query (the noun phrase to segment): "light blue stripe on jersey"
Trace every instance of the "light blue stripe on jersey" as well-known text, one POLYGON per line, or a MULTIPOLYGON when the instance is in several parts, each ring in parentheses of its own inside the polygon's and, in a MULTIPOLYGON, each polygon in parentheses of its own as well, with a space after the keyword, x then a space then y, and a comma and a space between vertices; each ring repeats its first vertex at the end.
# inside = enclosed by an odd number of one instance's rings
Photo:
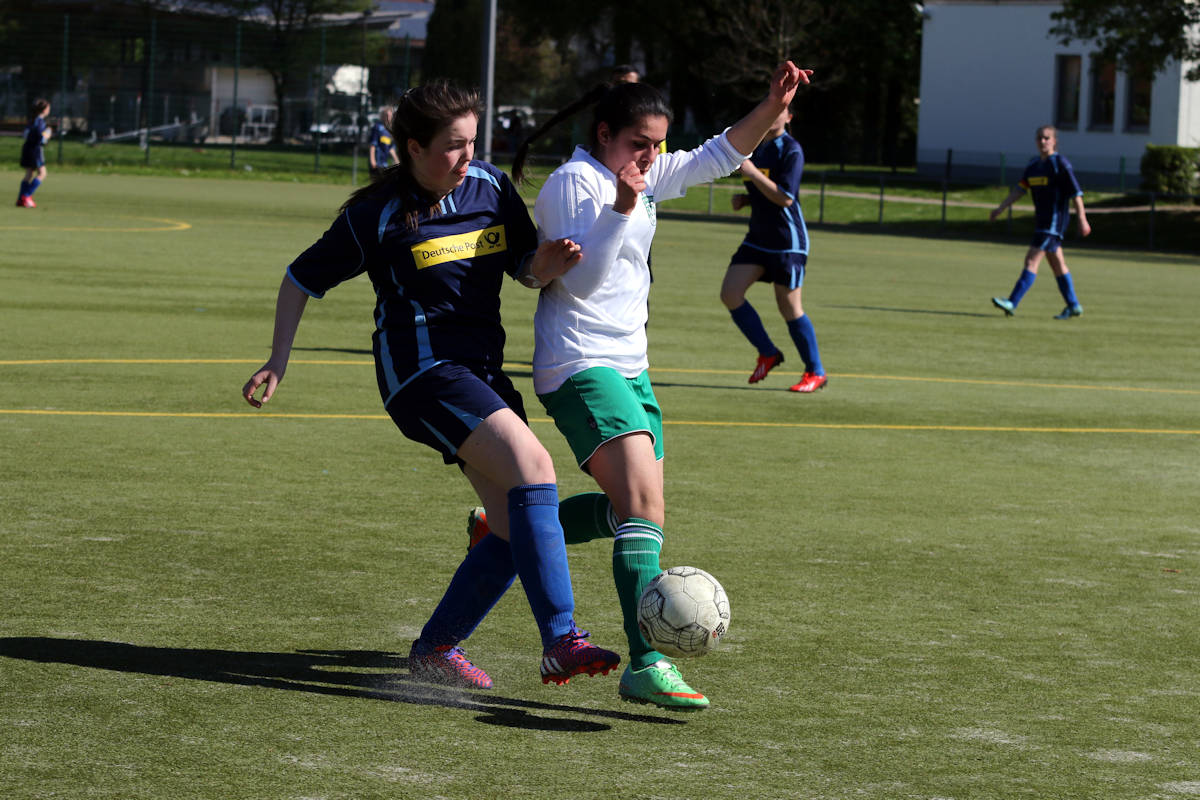
POLYGON ((400 198, 392 198, 385 206, 380 215, 378 226, 378 240, 382 242, 387 223, 400 206, 401 202, 400 198))
POLYGON ((488 181, 498 190, 500 189, 498 181, 495 177, 486 171, 474 165, 469 165, 467 172, 467 177, 471 177, 488 181))
MULTIPOLYGON (((380 315, 377 321, 377 327, 380 332, 380 363, 384 371, 385 380, 389 391, 384 403, 385 408, 406 385, 424 372, 444 361, 434 359, 423 308, 415 301, 409 300, 414 312, 414 327, 418 349, 418 369, 402 381, 396 373, 394 368, 384 324, 387 312, 382 303, 380 305, 380 315)), ((399 295, 403 298, 403 288, 392 267, 392 278, 399 295)))
POLYGON ((436 429, 425 420, 422 417, 421 421, 424 426, 445 446, 450 454, 454 456, 457 452, 457 449, 436 429))
POLYGON ((440 399, 439 403, 453 414, 472 431, 484 420, 476 415, 461 409, 440 399))
POLYGON ((317 293, 309 289, 299 282, 292 272, 291 270, 291 266, 289 266, 286 271, 286 275, 292 282, 295 286, 307 295, 316 299, 322 299, 325 293, 317 293))

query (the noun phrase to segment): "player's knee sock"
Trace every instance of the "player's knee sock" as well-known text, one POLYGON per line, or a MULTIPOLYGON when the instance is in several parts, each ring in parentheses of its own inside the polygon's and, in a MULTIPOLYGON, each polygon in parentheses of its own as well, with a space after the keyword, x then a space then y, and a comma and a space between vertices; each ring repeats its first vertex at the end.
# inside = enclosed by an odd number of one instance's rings
POLYGON ((28 182, 28 190, 26 194, 31 196, 41 184, 41 180, 36 178, 28 182))
POLYGON ((741 332, 758 351, 760 355, 769 356, 775 354, 778 350, 765 329, 758 314, 747 300, 739 307, 730 311, 732 319, 741 332))
POLYGON ((622 522, 615 533, 613 552, 613 574, 623 618, 624 628, 630 648, 630 659, 633 670, 642 669, 664 657, 652 648, 642 635, 637 624, 637 606, 642 592, 649 581, 660 573, 659 559, 663 538, 661 527, 643 519, 629 518, 622 522))
POLYGON ((617 528, 617 519, 607 496, 600 492, 588 492, 574 495, 561 501, 559 507, 559 518, 563 528, 565 541, 569 545, 589 541, 600 538, 612 538, 617 528))
POLYGON ((488 536, 471 549, 457 570, 438 605, 421 632, 417 648, 417 653, 428 653, 438 646, 456 644, 466 639, 475 629, 512 583, 516 575, 509 544, 496 536, 488 536))
POLYGON ((1072 306, 1078 304, 1072 280, 1070 272, 1056 276, 1058 287, 1062 296, 1067 304, 1072 306))
POLYGON ((821 361, 814 327, 805 313, 799 317, 787 322, 787 328, 793 340, 806 367, 806 371, 818 375, 824 375, 824 369, 821 361))
POLYGON ((571 630, 574 609, 573 594, 562 528, 559 521, 557 488, 555 484, 532 484, 513 488, 508 493, 509 530, 512 558, 540 631, 544 648, 549 648, 556 641, 571 630))
POLYGON ((1019 303, 1025 294, 1033 284, 1036 278, 1036 273, 1027 270, 1023 270, 1009 297, 1010 302, 1016 307, 1019 303))
POLYGON ((19 195, 23 197, 29 194, 29 186, 28 181, 22 180, 20 183, 19 195))

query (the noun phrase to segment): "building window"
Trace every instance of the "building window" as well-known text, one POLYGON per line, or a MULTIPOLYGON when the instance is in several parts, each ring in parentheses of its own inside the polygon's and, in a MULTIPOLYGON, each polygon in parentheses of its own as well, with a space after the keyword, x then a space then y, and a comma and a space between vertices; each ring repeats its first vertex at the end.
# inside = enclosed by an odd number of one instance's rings
POLYGON ((1147 70, 1133 70, 1127 76, 1127 90, 1125 130, 1131 132, 1148 132, 1150 127, 1151 99, 1153 83, 1152 73, 1147 70))
POLYGON ((1114 63, 1100 60, 1094 56, 1090 72, 1089 121, 1089 130, 1113 130, 1115 110, 1116 67, 1114 63))
POLYGON ((1081 57, 1076 55, 1058 55, 1056 59, 1056 95, 1055 124, 1058 128, 1073 129, 1079 125, 1079 111, 1081 68, 1081 57))

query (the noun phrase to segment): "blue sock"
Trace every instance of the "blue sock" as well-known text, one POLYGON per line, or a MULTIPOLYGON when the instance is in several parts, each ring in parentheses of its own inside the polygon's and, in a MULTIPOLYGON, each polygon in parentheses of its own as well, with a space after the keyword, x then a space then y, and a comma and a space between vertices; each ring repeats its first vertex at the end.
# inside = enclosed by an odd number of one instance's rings
POLYGON ((774 355, 778 350, 766 332, 759 316, 750 303, 746 301, 739 307, 729 312, 734 322, 748 340, 758 351, 760 355, 767 356, 774 355))
POLYGON ((27 181, 22 180, 20 184, 20 190, 19 192, 20 196, 25 196, 29 194, 29 185, 27 181))
POLYGON ((549 649, 558 639, 572 630, 574 606, 572 587, 563 532, 559 519, 557 488, 555 484, 532 484, 512 488, 508 493, 510 544, 513 560, 541 634, 544 649, 549 649))
POLYGON ((1078 303, 1073 284, 1070 272, 1056 276, 1057 283, 1060 291, 1067 305, 1072 306, 1077 305, 1078 303))
POLYGON ((1023 270, 1009 297, 1010 302, 1016 307, 1019 303, 1025 294, 1033 284, 1036 278, 1036 273, 1027 270, 1023 270))
POLYGON ((469 636, 510 586, 516 575, 509 544, 497 536, 487 536, 470 550, 453 577, 441 600, 421 632, 417 649, 417 653, 428 653, 438 646, 458 644, 469 636))
POLYGON ((814 327, 805 313, 799 317, 787 322, 787 328, 806 366, 806 371, 818 375, 825 375, 820 356, 814 327))
POLYGON ((36 178, 28 182, 28 188, 27 195, 32 195, 41 184, 41 180, 36 178))

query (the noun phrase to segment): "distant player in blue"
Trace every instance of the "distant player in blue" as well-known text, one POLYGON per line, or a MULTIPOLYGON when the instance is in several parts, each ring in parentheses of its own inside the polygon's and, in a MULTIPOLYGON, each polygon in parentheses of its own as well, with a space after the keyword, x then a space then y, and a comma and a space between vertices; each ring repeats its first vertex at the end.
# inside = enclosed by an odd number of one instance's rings
POLYGON ((36 208, 32 196, 47 175, 44 160, 44 145, 53 133, 45 121, 50 111, 50 103, 42 98, 34 102, 32 109, 32 117, 24 132, 24 139, 19 164, 26 169, 25 176, 21 182, 16 207, 36 208))
POLYGON ((384 107, 379 110, 379 118, 372 127, 368 145, 369 173, 372 178, 378 177, 386 167, 392 164, 399 163, 399 160, 390 128, 393 113, 389 107, 384 107))
POLYGON ((1062 253, 1062 241, 1068 225, 1070 206, 1074 206, 1081 236, 1087 237, 1091 232, 1082 197, 1082 191, 1069 161, 1057 152, 1056 128, 1042 125, 1035 134, 1040 156, 1030 161, 1020 181, 1000 205, 990 213, 990 219, 995 220, 1027 191, 1031 192, 1035 210, 1036 230, 1025 259, 1024 269, 1008 298, 992 297, 992 304, 1011 317, 1025 294, 1034 282, 1044 253, 1050 264, 1066 306, 1055 318, 1063 320, 1082 315, 1083 309, 1076 296, 1072 278, 1062 253))
POLYGON ((579 245, 564 238, 540 244, 522 198, 502 171, 473 159, 479 113, 479 95, 439 82, 411 89, 398 101, 393 126, 400 144, 401 164, 351 196, 328 231, 288 267, 278 294, 271 357, 244 385, 242 395, 255 408, 267 403, 283 378, 298 325, 309 297, 321 298, 333 286, 366 272, 377 294, 373 348, 378 386, 387 412, 406 437, 429 446, 461 468, 492 516, 492 536, 467 554, 410 652, 409 666, 414 676, 455 687, 488 689, 491 678, 468 660, 459 643, 467 638, 519 575, 542 637, 543 655, 540 670, 543 682, 566 683, 572 675, 607 673, 620 661, 617 654, 589 644, 573 620, 574 604, 552 459, 528 427, 522 399, 502 369, 505 337, 500 315, 500 291, 505 273, 534 289, 564 274, 581 258, 579 245))
POLYGON ((784 356, 768 335, 758 314, 745 297, 747 291, 756 281, 773 284, 777 305, 806 369, 801 380, 789 388, 793 392, 810 393, 823 388, 828 382, 820 357, 814 327, 802 307, 801 297, 809 246, 807 231, 798 196, 804 163, 803 151, 799 143, 787 133, 786 128, 792 117, 791 110, 785 110, 777 119, 750 158, 739 167, 748 192, 731 198, 734 211, 750 205, 751 213, 748 233, 732 258, 722 284, 720 295, 735 324, 759 353, 756 366, 748 382, 757 383, 784 360, 784 356))

